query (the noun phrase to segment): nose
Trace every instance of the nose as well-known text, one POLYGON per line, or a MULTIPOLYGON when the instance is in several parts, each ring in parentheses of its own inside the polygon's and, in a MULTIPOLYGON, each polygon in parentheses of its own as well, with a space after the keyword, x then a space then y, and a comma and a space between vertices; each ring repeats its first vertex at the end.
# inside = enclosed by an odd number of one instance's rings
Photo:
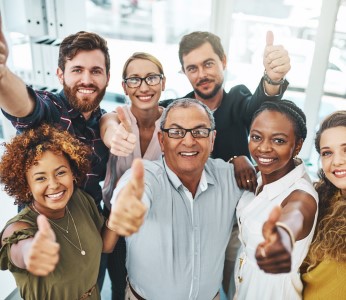
POLYGON ((87 71, 84 71, 82 74, 81 78, 81 82, 84 84, 89 84, 93 83, 93 81, 91 73, 87 71))
POLYGON ((264 153, 272 151, 272 149, 271 144, 267 141, 263 140, 265 141, 263 141, 260 143, 259 144, 257 148, 259 152, 264 153))
POLYGON ((191 132, 187 132, 184 138, 183 139, 183 144, 186 146, 190 147, 196 143, 196 141, 194 137, 193 137, 191 132))
POLYGON ((345 164, 346 162, 346 156, 344 152, 343 151, 341 152, 335 152, 333 158, 333 165, 336 166, 340 166, 345 164))
POLYGON ((149 90, 149 86, 144 79, 143 81, 142 79, 141 85, 140 83, 139 90, 141 91, 145 91, 149 90))
POLYGON ((60 185, 60 183, 58 179, 54 177, 50 179, 49 182, 49 188, 55 189, 59 187, 60 185))
POLYGON ((203 78, 207 77, 207 72, 205 68, 204 67, 200 67, 199 66, 198 71, 199 78, 203 78))

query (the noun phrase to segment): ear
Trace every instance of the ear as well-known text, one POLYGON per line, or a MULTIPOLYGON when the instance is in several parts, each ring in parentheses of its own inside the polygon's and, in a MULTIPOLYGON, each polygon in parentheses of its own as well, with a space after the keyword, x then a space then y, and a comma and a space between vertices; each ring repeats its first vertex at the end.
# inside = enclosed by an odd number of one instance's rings
POLYGON ((183 74, 184 73, 185 75, 185 70, 183 65, 181 68, 183 74))
POLYGON ((164 136, 162 131, 158 131, 158 138, 162 153, 164 153, 164 140, 163 142, 164 136))
POLYGON ((216 131, 215 129, 212 133, 211 131, 211 139, 210 154, 213 150, 214 144, 216 136, 216 131))
POLYGON ((63 71, 59 68, 57 68, 56 74, 61 85, 63 85, 64 79, 64 75, 63 71))
POLYGON ((299 153, 303 145, 303 139, 299 139, 296 144, 296 147, 294 152, 294 156, 297 156, 299 153))
POLYGON ((226 69, 227 63, 227 58, 225 54, 223 58, 221 61, 222 61, 223 69, 224 71, 226 69))
POLYGON ((162 81, 161 87, 162 85, 162 91, 164 91, 165 90, 166 78, 167 77, 163 76, 162 81))
POLYGON ((122 85, 125 95, 128 95, 127 89, 126 85, 124 81, 122 81, 122 85))
POLYGON ((107 76, 107 86, 108 86, 110 79, 110 71, 107 76))

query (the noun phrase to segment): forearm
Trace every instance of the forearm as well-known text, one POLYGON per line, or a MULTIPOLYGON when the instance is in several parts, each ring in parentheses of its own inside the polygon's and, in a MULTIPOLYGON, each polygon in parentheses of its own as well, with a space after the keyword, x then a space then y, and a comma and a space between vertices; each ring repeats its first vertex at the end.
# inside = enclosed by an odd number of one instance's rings
POLYGON ((26 269, 26 266, 24 256, 28 254, 30 252, 30 248, 32 244, 33 238, 29 238, 18 242, 17 244, 13 244, 11 247, 11 259, 14 264, 15 265, 20 268, 25 269, 26 269))
POLYGON ((114 134, 115 130, 119 125, 116 119, 116 117, 114 113, 108 113, 104 115, 103 115, 100 121, 100 130, 101 138, 106 146, 109 148, 111 147, 111 141, 114 134))
POLYGON ((3 110, 12 115, 16 117, 24 117, 28 115, 33 111, 34 107, 34 102, 31 98, 27 90, 25 83, 16 75, 12 72, 6 67, 6 69, 3 74, 0 80, 0 105, 3 110))
POLYGON ((102 252, 107 253, 111 253, 113 250, 119 238, 119 236, 115 230, 113 229, 111 229, 105 224, 103 228, 102 233, 103 247, 102 252))

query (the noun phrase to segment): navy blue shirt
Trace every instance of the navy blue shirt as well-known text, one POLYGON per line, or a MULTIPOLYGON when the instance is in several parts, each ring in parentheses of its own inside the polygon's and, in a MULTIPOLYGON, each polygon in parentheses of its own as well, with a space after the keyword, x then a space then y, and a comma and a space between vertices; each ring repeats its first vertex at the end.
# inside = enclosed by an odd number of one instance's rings
POLYGON ((67 130, 81 141, 86 144, 92 149, 91 164, 91 172, 87 175, 86 179, 81 188, 91 195, 99 207, 102 197, 102 191, 99 183, 104 180, 106 171, 106 166, 108 159, 109 151, 102 141, 100 136, 99 121, 102 115, 106 112, 98 107, 91 115, 87 121, 82 114, 71 107, 63 92, 57 93, 53 93, 45 91, 36 91, 28 86, 28 92, 35 101, 35 106, 34 110, 30 115, 21 118, 15 117, 3 111, 6 118, 8 118, 19 133, 27 129, 33 128, 45 122, 45 123, 57 125, 62 130, 67 130))

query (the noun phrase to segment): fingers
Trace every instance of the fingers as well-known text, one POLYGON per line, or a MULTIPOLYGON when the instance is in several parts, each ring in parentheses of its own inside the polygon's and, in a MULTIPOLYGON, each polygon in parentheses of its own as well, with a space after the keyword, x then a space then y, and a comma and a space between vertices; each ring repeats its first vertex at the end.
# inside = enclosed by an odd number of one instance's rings
POLYGON ((132 165, 132 175, 130 180, 120 192, 115 203, 112 207, 111 213, 109 219, 109 225, 116 230, 119 235, 127 236, 137 232, 144 221, 145 214, 147 209, 145 205, 141 201, 144 191, 144 171, 143 162, 139 159, 135 159, 132 165))
POLYGON ((272 46, 274 41, 274 36, 272 31, 267 31, 266 38, 266 46, 272 46))
POLYGON ((111 153, 117 156, 125 156, 125 157, 131 154, 134 150, 136 145, 137 139, 136 135, 127 131, 123 125, 123 123, 120 123, 115 132, 110 144, 110 149, 111 153))
POLYGON ((24 256, 24 260, 27 270, 33 274, 39 276, 45 276, 54 270, 59 260, 59 256, 60 246, 56 241, 56 237, 54 232, 51 227, 46 217, 40 214, 37 219, 38 230, 32 242, 30 249, 26 255, 24 256))
POLYGON ((276 222, 278 221, 281 215, 281 206, 277 206, 272 209, 272 210, 269 215, 267 220, 263 225, 262 229, 262 233, 264 238, 267 243, 273 243, 277 238, 278 233, 277 232, 276 222))
POLYGON ((123 126, 127 132, 132 132, 131 126, 127 119, 124 111, 122 107, 120 106, 119 105, 116 109, 118 116, 118 118, 121 124, 123 124, 123 126))

